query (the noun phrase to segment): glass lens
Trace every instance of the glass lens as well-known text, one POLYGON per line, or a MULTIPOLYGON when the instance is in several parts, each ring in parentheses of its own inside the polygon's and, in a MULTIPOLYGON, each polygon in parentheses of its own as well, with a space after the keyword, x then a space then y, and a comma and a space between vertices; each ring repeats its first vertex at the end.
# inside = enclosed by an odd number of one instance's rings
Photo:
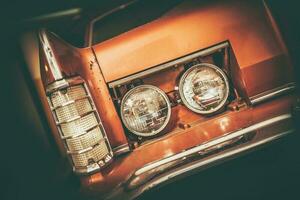
POLYGON ((67 145, 69 150, 74 152, 77 151, 83 150, 87 148, 91 147, 97 144, 103 137, 100 133, 99 135, 100 129, 99 127, 96 127, 85 134, 78 137, 67 139, 66 140, 67 145))
POLYGON ((73 162, 76 167, 83 167, 97 162, 105 157, 109 152, 107 146, 104 141, 100 143, 92 149, 91 150, 84 153, 78 154, 73 154, 72 157, 73 162))
POLYGON ((104 163, 103 159, 110 153, 104 137, 104 130, 101 123, 99 123, 96 113, 94 110, 86 88, 83 83, 61 90, 56 91, 51 94, 48 100, 52 106, 53 112, 59 125, 60 131, 65 140, 66 147, 69 152, 76 169, 82 168, 86 168, 86 172, 89 167, 100 162, 104 163))
POLYGON ((213 65, 209 64, 198 64, 198 65, 191 67, 183 76, 180 81, 180 94, 184 104, 189 108, 194 111, 198 113, 207 114, 212 113, 220 109, 225 103, 228 96, 229 90, 228 82, 226 77, 224 73, 217 67, 213 65))
POLYGON ((167 124, 169 120, 171 112, 170 104, 167 96, 160 89, 153 86, 145 86, 139 86, 129 91, 125 96, 122 102, 121 107, 121 113, 122 119, 126 127, 132 132, 138 135, 143 136, 151 136, 156 134, 160 132, 167 124))

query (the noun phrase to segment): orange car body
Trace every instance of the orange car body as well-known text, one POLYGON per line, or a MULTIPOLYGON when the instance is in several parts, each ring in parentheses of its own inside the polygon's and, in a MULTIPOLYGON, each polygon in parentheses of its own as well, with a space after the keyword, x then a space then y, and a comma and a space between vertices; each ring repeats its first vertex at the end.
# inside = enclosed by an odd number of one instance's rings
MULTIPOLYGON (((293 127, 290 112, 296 98, 292 64, 286 47, 282 39, 278 28, 267 5, 260 1, 213 1, 209 3, 201 1, 186 1, 178 5, 158 19, 103 42, 84 48, 76 48, 65 42, 52 33, 47 33, 56 59, 64 77, 72 77, 78 75, 84 79, 89 88, 113 149, 127 149, 126 153, 114 157, 112 163, 100 171, 89 175, 79 176, 82 186, 82 192, 90 196, 112 198, 131 198, 162 182, 171 180, 173 175, 184 169, 202 163, 200 167, 231 156, 230 151, 244 151, 254 148, 264 141, 278 138, 293 131, 293 127), (130 142, 115 105, 112 93, 114 87, 136 74, 141 75, 144 83, 155 85, 168 94, 173 92, 182 71, 181 65, 157 72, 149 73, 154 69, 177 59, 220 44, 227 44, 230 52, 230 64, 227 71, 234 87, 236 98, 230 102, 224 111, 209 117, 196 114, 180 104, 172 107, 172 115, 167 130, 163 135, 140 143, 130 142), (217 153, 199 158, 193 152, 191 161, 187 161, 183 153, 234 133, 240 133, 241 130, 250 130, 246 133, 252 137, 249 141, 217 153), (171 158, 172 163, 167 163, 167 158, 171 158)), ((54 81, 51 71, 47 70, 47 62, 41 57, 41 79, 36 81, 37 86, 52 132, 63 152, 63 146, 58 135, 56 126, 47 103, 44 88, 54 81)))

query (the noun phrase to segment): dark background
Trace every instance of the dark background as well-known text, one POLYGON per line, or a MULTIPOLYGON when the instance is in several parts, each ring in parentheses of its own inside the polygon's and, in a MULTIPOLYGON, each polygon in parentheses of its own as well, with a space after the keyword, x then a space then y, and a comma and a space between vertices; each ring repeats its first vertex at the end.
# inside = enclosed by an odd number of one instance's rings
MULTIPOLYGON (((41 26, 48 26, 54 29, 63 25, 66 30, 73 25, 69 18, 40 22, 24 23, 24 19, 26 19, 43 14, 76 7, 80 7, 88 13, 92 13, 96 10, 100 11, 105 10, 123 1, 59 0, 39 1, 35 0, 21 1, 0 1, 0 31, 1 57, 0 72, 0 106, 1 126, 0 133, 1 137, 0 142, 0 171, 1 185, 0 200, 31 199, 83 199, 77 192, 79 185, 76 177, 65 178, 57 175, 60 168, 58 153, 53 147, 53 141, 49 135, 49 131, 44 117, 41 111, 41 107, 28 72, 25 67, 25 62, 19 45, 20 35, 25 31, 41 26)), ((300 199, 300 141, 298 136, 294 135, 272 145, 240 158, 212 168, 180 181, 144 194, 140 199, 168 198, 179 199, 300 199)), ((300 22, 299 6, 296 0, 270 0, 270 5, 290 51, 295 66, 299 66, 300 30, 299 32, 300 22)), ((69 36, 72 40, 76 40, 82 36, 79 31, 78 34, 69 36)), ((300 77, 299 68, 296 67, 296 77, 300 77)))

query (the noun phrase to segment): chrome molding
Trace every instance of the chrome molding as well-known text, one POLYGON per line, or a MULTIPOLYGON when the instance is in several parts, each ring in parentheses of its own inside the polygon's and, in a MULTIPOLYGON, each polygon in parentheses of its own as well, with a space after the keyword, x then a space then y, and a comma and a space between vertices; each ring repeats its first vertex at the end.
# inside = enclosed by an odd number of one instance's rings
POLYGON ((118 146, 114 148, 113 149, 114 155, 116 156, 126 153, 130 151, 130 148, 128 144, 125 144, 118 146))
POLYGON ((266 144, 283 137, 295 131, 292 128, 291 130, 285 131, 278 134, 248 145, 223 153, 220 154, 216 156, 212 156, 212 157, 205 160, 202 160, 197 162, 193 164, 182 168, 173 172, 164 175, 160 177, 154 181, 144 187, 139 193, 140 194, 145 191, 150 189, 162 183, 179 176, 187 172, 195 170, 210 164, 215 163, 218 161, 220 161, 238 154, 252 149, 259 146, 266 144))
POLYGON ((46 94, 47 96, 52 93, 56 91, 56 90, 63 89, 69 87, 69 85, 68 81, 65 80, 67 79, 62 79, 57 81, 56 81, 47 86, 46 90, 46 94))
POLYGON ((208 142, 192 148, 177 154, 158 161, 153 161, 155 162, 150 163, 139 169, 134 173, 134 176, 138 176, 148 171, 149 171, 166 164, 183 158, 199 152, 214 146, 243 135, 257 130, 281 121, 288 119, 292 117, 291 114, 285 114, 278 116, 258 123, 248 127, 242 129, 235 132, 226 134, 226 135, 210 141, 208 142))
POLYGON ((153 67, 145 70, 115 81, 111 82, 108 84, 110 88, 113 88, 117 86, 122 85, 138 78, 140 78, 159 71, 184 63, 198 57, 201 57, 209 55, 223 48, 229 47, 229 43, 228 42, 224 42, 222 43, 208 48, 191 54, 172 61, 156 66, 153 67))
POLYGON ((41 29, 39 33, 39 35, 40 41, 46 57, 49 67, 55 81, 57 81, 63 79, 63 77, 58 64, 55 57, 54 58, 54 54, 48 39, 48 37, 46 33, 45 29, 41 29))
POLYGON ((267 91, 259 94, 252 97, 250 97, 250 101, 252 105, 255 105, 263 102, 270 99, 295 90, 296 88, 296 83, 292 82, 280 87, 270 90, 267 91))
POLYGON ((206 169, 209 167, 213 166, 237 157, 252 151, 267 144, 284 137, 296 131, 293 127, 288 128, 278 129, 276 127, 281 127, 283 123, 292 123, 292 118, 291 114, 283 114, 278 116, 277 116, 255 124, 235 132, 231 132, 224 136, 198 146, 192 148, 180 153, 158 161, 149 164, 138 170, 133 174, 124 182, 118 186, 103 199, 134 199, 146 191, 158 186, 164 185, 206 169), (209 154, 201 155, 201 149, 205 150, 209 148, 209 146, 219 143, 213 141, 218 140, 219 142, 223 138, 231 139, 230 135, 238 136, 239 139, 243 134, 244 139, 236 143, 235 142, 230 145, 215 151, 209 151, 209 154))

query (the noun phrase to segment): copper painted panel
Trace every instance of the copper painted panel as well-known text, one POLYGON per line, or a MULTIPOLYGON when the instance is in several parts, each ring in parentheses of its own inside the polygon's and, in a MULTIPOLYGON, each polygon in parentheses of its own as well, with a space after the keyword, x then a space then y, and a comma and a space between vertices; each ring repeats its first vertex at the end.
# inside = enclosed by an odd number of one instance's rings
POLYGON ((243 77, 246 84, 250 85, 250 89, 246 88, 248 92, 251 96, 262 91, 256 90, 259 84, 263 84, 262 88, 266 89, 271 88, 279 82, 290 82, 289 70, 284 70, 290 67, 287 56, 282 44, 273 28, 274 24, 270 23, 269 15, 266 11, 262 1, 217 1, 208 3, 201 1, 188 1, 183 3, 162 17, 150 23, 132 30, 109 40, 93 46, 105 79, 108 82, 112 81, 131 74, 177 58, 182 56, 227 40, 231 43, 233 51, 236 57, 237 63, 242 70, 246 68, 251 68, 262 71, 265 69, 265 65, 258 66, 259 63, 264 63, 270 66, 268 70, 272 68, 273 60, 282 64, 281 68, 278 68, 270 74, 279 73, 283 76, 271 78, 266 82, 258 76, 252 76, 251 83, 248 77, 243 77), (256 85, 251 86, 255 81, 256 85))
MULTIPOLYGON (((118 116, 110 95, 107 87, 96 59, 91 49, 87 48, 79 49, 72 46, 63 41, 54 35, 49 33, 49 37, 51 45, 62 72, 63 76, 66 78, 79 75, 85 80, 87 85, 89 88, 102 121, 108 136, 110 143, 113 148, 127 143, 127 139, 124 132, 120 119, 118 116)), ((43 80, 45 86, 49 84, 51 79, 45 79, 45 76, 42 76, 43 80)), ((43 69, 43 65, 41 68, 43 69)))
POLYGON ((178 153, 185 149, 187 149, 230 132, 239 130, 241 128, 246 127, 281 114, 289 113, 294 97, 292 96, 287 96, 262 105, 254 108, 249 108, 236 112, 228 112, 218 117, 205 119, 196 123, 188 129, 169 134, 161 138, 154 142, 149 142, 149 143, 139 147, 129 154, 115 161, 112 165, 105 169, 101 173, 97 173, 90 176, 81 177, 82 187, 82 191, 90 195, 97 195, 106 194, 110 192, 121 183, 127 180, 128 177, 136 170, 142 167, 146 164, 178 153))
MULTIPOLYGON (((98 60, 96 60, 91 48, 81 49, 75 48, 62 41, 52 34, 50 40, 64 76, 68 77, 78 75, 85 79, 94 99, 111 143, 114 148, 127 142, 123 128, 107 87, 107 82, 112 81, 143 70, 224 41, 229 40, 235 57, 233 65, 235 66, 231 76, 236 78, 236 85, 246 91, 246 95, 251 96, 286 83, 292 80, 292 74, 287 55, 269 21, 262 2, 257 0, 251 1, 218 1, 208 4, 202 1, 187 1, 161 18, 145 25, 130 31, 93 47, 98 60)), ((83 191, 96 195, 110 192, 136 170, 148 163, 164 158, 228 133, 280 114, 289 112, 293 96, 278 99, 253 108, 247 107, 239 111, 227 111, 221 114, 210 117, 200 116, 190 111, 181 105, 172 108, 172 118, 169 126, 166 130, 167 134, 153 140, 148 141, 134 150, 129 154, 115 160, 111 165, 99 172, 89 176, 81 177, 83 191), (184 124, 189 124, 187 128, 182 128, 184 124)), ((149 84, 156 84, 166 92, 172 91, 177 82, 176 78, 181 72, 179 68, 167 73, 161 72, 144 81, 149 84)), ((47 81, 44 77, 44 86, 52 81, 51 77, 47 81)))
POLYGON ((285 55, 281 54, 282 55, 275 56, 271 58, 244 68, 243 67, 242 72, 246 86, 246 89, 248 93, 248 96, 254 96, 254 95, 283 85, 289 83, 293 81, 293 74, 292 70, 289 66, 287 58, 285 55))

